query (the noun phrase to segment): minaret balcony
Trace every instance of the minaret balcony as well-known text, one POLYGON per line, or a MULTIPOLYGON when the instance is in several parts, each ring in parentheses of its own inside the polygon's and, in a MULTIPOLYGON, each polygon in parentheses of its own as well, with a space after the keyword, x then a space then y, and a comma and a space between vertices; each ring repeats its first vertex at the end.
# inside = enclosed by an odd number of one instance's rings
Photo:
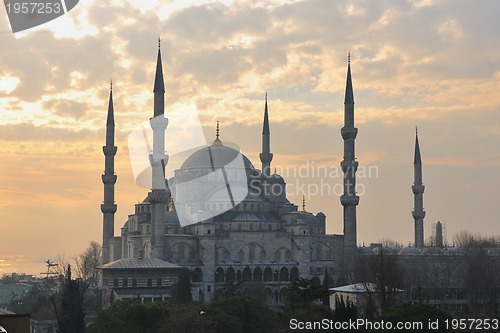
POLYGON ((350 173, 354 171, 354 174, 357 170, 359 165, 358 161, 344 160, 340 163, 343 173, 345 174, 350 173))
POLYGON ((109 213, 113 214, 116 213, 117 209, 117 205, 116 204, 104 203, 102 204, 101 205, 101 212, 104 213, 109 213))
POLYGON ((168 118, 165 118, 163 113, 159 115, 150 119, 150 125, 153 131, 155 131, 155 132, 159 130, 161 131, 165 131, 168 125, 168 118))
POLYGON ((344 140, 355 139, 358 133, 358 129, 356 127, 352 127, 348 126, 349 127, 344 126, 343 128, 342 126, 341 133, 342 137, 344 140))
POLYGON ((422 210, 420 211, 414 211, 416 210, 412 211, 412 215, 414 219, 423 219, 425 217, 426 213, 426 212, 422 210))
POLYGON ((350 206, 357 206, 359 203, 359 196, 355 195, 343 195, 340 197, 340 201, 342 205, 343 206, 345 207, 350 206))
POLYGON ((164 152, 162 153, 150 153, 149 156, 149 161, 151 166, 153 166, 161 164, 162 161, 165 166, 168 162, 169 155, 164 152))
POLYGON ((103 146, 103 152, 105 156, 114 155, 112 156, 116 155, 117 150, 117 146, 109 146, 105 145, 107 146, 103 146))
POLYGON ((152 204, 164 204, 168 203, 169 199, 168 191, 165 189, 153 189, 148 195, 149 199, 152 204))
POLYGON ((271 153, 260 153, 259 156, 262 163, 269 163, 271 162, 273 158, 273 154, 271 153))
POLYGON ((423 184, 416 184, 412 186, 412 190, 414 194, 420 194, 424 193, 425 187, 423 184))
POLYGON ((102 177, 102 180, 103 184, 115 184, 117 180, 117 176, 113 174, 104 173, 101 177, 102 177))

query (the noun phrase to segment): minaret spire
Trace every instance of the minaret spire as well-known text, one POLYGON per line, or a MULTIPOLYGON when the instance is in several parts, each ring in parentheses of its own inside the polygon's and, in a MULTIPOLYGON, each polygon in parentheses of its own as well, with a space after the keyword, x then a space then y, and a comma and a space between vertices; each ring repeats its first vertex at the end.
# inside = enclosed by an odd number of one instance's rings
POLYGON ((163 259, 165 255, 165 216, 170 195, 166 185, 165 174, 165 167, 168 161, 168 156, 165 150, 165 132, 168 125, 168 120, 164 114, 164 97, 165 93, 161 55, 161 42, 158 38, 158 52, 155 77, 154 86, 154 117, 150 119, 150 124, 153 131, 153 149, 150 155, 150 163, 152 167, 152 189, 149 195, 152 206, 152 233, 151 237, 152 257, 163 259))
POLYGON ((345 103, 350 103, 354 104, 354 100, 353 91, 351 74, 350 61, 350 51, 348 54, 348 68, 346 84, 345 97, 345 103))
POLYGON ((426 213, 423 207, 423 194, 425 190, 425 187, 422 182, 422 163, 419 144, 418 135, 418 129, 416 128, 415 146, 414 159, 414 185, 412 186, 412 190, 414 194, 414 210, 412 211, 412 215, 414 219, 415 239, 415 247, 420 248, 424 248, 424 239, 423 220, 426 213))
POLYGON ((158 38, 158 49, 156 69, 155 75, 154 88, 153 90, 154 94, 154 116, 164 113, 164 96, 165 92, 164 81, 162 66, 161 49, 161 45, 160 38, 158 38))
POLYGON ((418 136, 418 129, 416 126, 416 136, 415 145, 414 160, 414 164, 417 163, 422 163, 421 159, 421 155, 420 150, 418 136))
POLYGON ((110 84, 110 92, 107 116, 106 129, 106 144, 103 148, 103 152, 105 156, 105 171, 101 178, 104 185, 104 200, 101 206, 101 211, 103 214, 103 264, 107 263, 114 260, 112 252, 112 242, 114 235, 114 214, 116 213, 117 207, 114 200, 114 188, 117 178, 114 171, 114 157, 117 151, 117 148, 114 144, 115 125, 114 116, 114 111, 112 89, 112 81, 110 84))
POLYGON ((355 139, 359 130, 354 125, 354 102, 350 63, 350 52, 348 55, 348 63, 346 84, 344 108, 344 126, 341 130, 341 134, 344 141, 344 158, 341 165, 344 175, 343 179, 344 187, 344 193, 340 199, 341 203, 344 208, 344 245, 346 256, 354 255, 357 245, 357 228, 356 207, 359 203, 359 196, 356 195, 356 173, 358 166, 355 155, 355 139))
POLYGON ((273 158, 273 154, 270 151, 270 131, 269 127, 268 104, 268 97, 266 91, 265 98, 265 105, 263 125, 262 136, 262 152, 260 153, 260 157, 262 164, 262 172, 264 176, 269 177, 270 175, 270 164, 273 158))

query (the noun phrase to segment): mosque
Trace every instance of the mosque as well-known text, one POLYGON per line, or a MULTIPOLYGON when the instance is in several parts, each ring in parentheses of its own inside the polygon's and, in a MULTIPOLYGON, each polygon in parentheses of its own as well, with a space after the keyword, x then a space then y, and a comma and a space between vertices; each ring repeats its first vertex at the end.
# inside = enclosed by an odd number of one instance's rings
MULTIPOLYGON (((267 95, 263 113, 261 165, 259 170, 246 156, 223 142, 218 127, 212 144, 198 150, 187 158, 171 179, 165 179, 165 170, 168 160, 165 144, 168 121, 164 114, 164 99, 165 91, 160 46, 158 51, 154 84, 154 110, 150 123, 153 133, 153 145, 149 157, 152 173, 151 190, 128 217, 119 236, 114 236, 114 216, 117 206, 114 200, 114 186, 117 180, 114 170, 114 158, 118 149, 114 144, 115 127, 112 88, 110 93, 106 127, 106 143, 103 147, 105 158, 105 171, 102 176, 104 187, 104 200, 101 206, 103 217, 103 250, 102 283, 104 307, 117 299, 139 298, 143 301, 153 301, 170 297, 172 287, 181 269, 189 269, 193 287, 193 299, 208 302, 224 295, 228 283, 238 283, 242 293, 274 305, 281 304, 284 289, 298 276, 309 278, 315 283, 322 281, 327 272, 333 286, 348 283, 347 275, 351 270, 355 255, 364 254, 373 249, 357 247, 356 224, 356 209, 360 200, 355 191, 358 165, 355 155, 355 140, 358 132, 354 120, 354 99, 350 63, 348 59, 344 107, 344 126, 340 129, 344 143, 344 158, 340 163, 343 173, 343 195, 339 198, 343 209, 343 235, 326 234, 326 217, 322 212, 314 213, 306 211, 304 201, 300 207, 286 199, 286 180, 272 170, 271 134, 267 95)), ((415 226, 415 246, 405 250, 411 252, 423 248, 423 221, 425 214, 423 206, 422 162, 417 134, 415 146, 415 178, 413 188, 415 203, 413 214, 415 226)))

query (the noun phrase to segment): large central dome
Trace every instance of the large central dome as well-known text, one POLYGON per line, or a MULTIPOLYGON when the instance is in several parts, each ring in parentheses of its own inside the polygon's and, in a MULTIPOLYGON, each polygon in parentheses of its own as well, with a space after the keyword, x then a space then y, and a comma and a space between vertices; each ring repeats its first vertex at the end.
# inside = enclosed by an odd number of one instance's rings
POLYGON ((243 160, 244 168, 254 170, 255 168, 247 157, 239 151, 233 148, 221 144, 217 145, 212 145, 201 149, 195 152, 185 160, 180 169, 202 169, 209 168, 213 170, 222 168, 228 165, 240 156, 243 160))
POLYGON ((177 215, 182 226, 196 223, 221 214, 233 208, 246 198, 252 183, 260 175, 248 158, 237 149, 223 145, 218 136, 211 146, 200 149, 187 158, 179 169, 175 171, 174 179, 170 186, 174 197, 177 215))

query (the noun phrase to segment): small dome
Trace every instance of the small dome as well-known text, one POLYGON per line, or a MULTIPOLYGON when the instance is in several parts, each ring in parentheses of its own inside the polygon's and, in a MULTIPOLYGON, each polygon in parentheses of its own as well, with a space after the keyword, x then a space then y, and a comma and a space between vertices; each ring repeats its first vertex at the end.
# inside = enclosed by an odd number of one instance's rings
POLYGON ((404 255, 420 255, 421 253, 419 249, 415 247, 407 247, 403 249, 399 252, 399 254, 404 255))
POLYGON ((372 250, 372 248, 366 247, 361 247, 359 248, 358 249, 358 253, 361 255, 372 255, 374 254, 372 250))
POLYGON ((491 255, 497 256, 500 255, 500 248, 496 247, 492 248, 489 248, 487 251, 488 254, 491 255))
POLYGON ((448 255, 464 255, 465 253, 464 249, 459 247, 447 247, 443 252, 448 255))
POLYGON ((441 248, 435 247, 427 247, 422 250, 422 253, 425 254, 433 255, 442 254, 443 250, 441 248))

